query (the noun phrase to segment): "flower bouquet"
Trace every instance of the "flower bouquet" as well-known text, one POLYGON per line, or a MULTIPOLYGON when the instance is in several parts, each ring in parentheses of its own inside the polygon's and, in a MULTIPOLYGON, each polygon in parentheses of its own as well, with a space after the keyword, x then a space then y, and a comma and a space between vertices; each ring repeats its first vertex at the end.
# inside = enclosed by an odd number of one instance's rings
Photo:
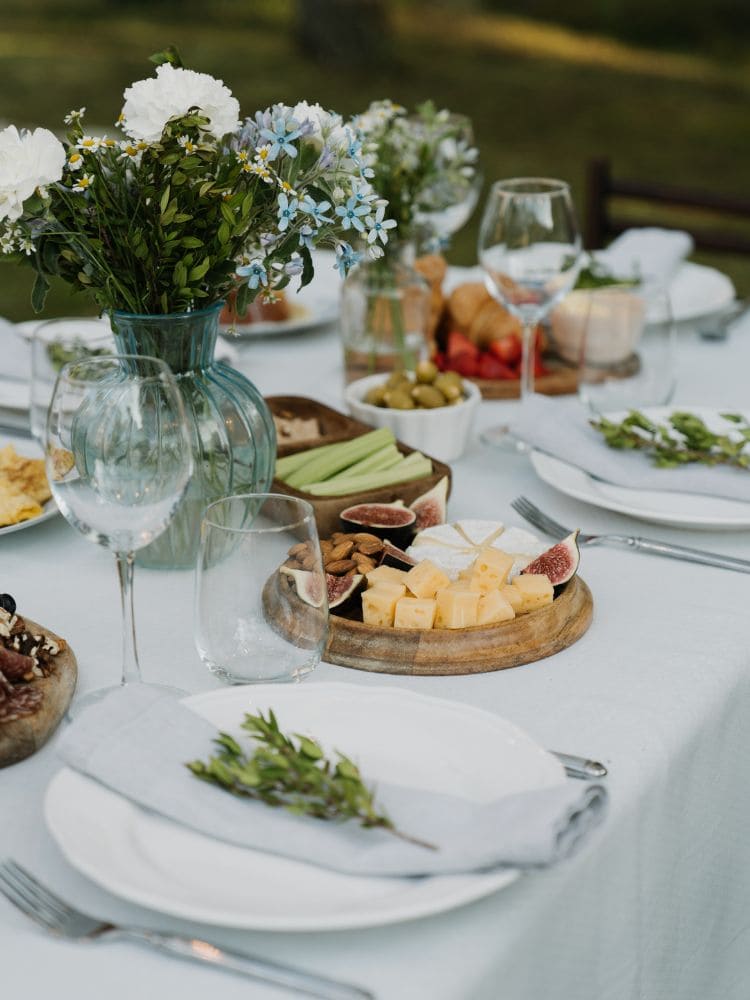
POLYGON ((118 348, 124 353, 156 355, 176 372, 193 429, 196 471, 184 503, 165 535, 142 552, 141 561, 158 566, 188 566, 194 563, 201 514, 208 502, 231 493, 265 491, 271 482, 275 460, 275 432, 270 414, 255 386, 237 372, 213 361, 221 301, 236 290, 238 312, 260 294, 271 296, 297 276, 302 286, 313 278, 312 247, 326 244, 336 249, 337 266, 343 275, 359 257, 345 238, 357 204, 376 202, 355 127, 315 104, 275 105, 241 122, 239 104, 221 80, 183 68, 173 49, 154 57, 157 73, 128 87, 117 124, 124 137, 88 135, 83 126, 85 108, 68 114, 65 141, 43 128, 21 133, 13 125, 0 132, 0 249, 7 258, 31 265, 37 271, 31 304, 41 310, 52 274, 91 296, 110 317, 118 348))

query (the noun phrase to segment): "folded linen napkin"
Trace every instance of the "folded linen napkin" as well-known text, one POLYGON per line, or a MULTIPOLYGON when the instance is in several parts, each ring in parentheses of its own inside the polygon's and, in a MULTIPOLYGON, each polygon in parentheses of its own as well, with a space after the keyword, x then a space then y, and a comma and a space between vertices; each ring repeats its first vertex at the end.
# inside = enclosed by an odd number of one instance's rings
POLYGON ((652 227, 629 229, 616 238, 607 248, 595 253, 595 258, 618 277, 638 277, 646 284, 667 285, 675 274, 680 264, 693 250, 693 239, 687 232, 652 227))
POLYGON ((0 318, 0 413, 10 416, 15 412, 23 411, 23 423, 28 424, 28 410, 30 402, 30 375, 31 363, 30 346, 17 335, 12 324, 0 318))
POLYGON ((66 764, 147 809, 216 839, 352 874, 379 876, 418 876, 477 871, 502 866, 523 867, 549 865, 572 853, 605 815, 606 790, 569 781, 556 787, 516 794, 484 805, 419 789, 378 784, 376 799, 400 830, 439 846, 435 851, 410 844, 380 829, 363 829, 354 822, 337 823, 299 816, 259 802, 235 797, 194 777, 183 764, 212 755, 217 728, 169 696, 142 685, 123 688, 81 715, 65 734, 58 750, 66 764))
POLYGON ((554 399, 535 393, 528 399, 511 428, 513 434, 534 448, 577 467, 597 478, 615 485, 637 489, 702 494, 750 503, 750 471, 734 469, 724 466, 687 465, 674 469, 664 469, 653 466, 643 453, 613 449, 606 445, 601 435, 590 426, 588 413, 577 400, 554 399))

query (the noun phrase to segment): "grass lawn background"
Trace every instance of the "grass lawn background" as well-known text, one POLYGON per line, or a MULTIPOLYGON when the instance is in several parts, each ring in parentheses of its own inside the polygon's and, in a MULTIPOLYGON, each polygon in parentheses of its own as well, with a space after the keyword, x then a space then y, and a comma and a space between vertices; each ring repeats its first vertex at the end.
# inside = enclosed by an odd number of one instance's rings
MULTIPOLYGON (((86 105, 88 126, 109 129, 119 112, 126 85, 153 72, 146 56, 172 42, 179 47, 187 65, 225 79, 247 115, 275 101, 315 100, 346 115, 363 109, 371 99, 388 97, 408 106, 427 98, 473 118, 486 182, 506 175, 556 175, 570 180, 578 203, 582 206, 585 163, 594 155, 609 155, 617 175, 693 186, 745 196, 750 161, 749 84, 743 45, 736 40, 731 60, 708 52, 652 50, 546 23, 482 11, 464 4, 393 4, 388 52, 374 66, 356 58, 370 40, 353 34, 347 65, 316 63, 298 49, 293 31, 295 6, 292 0, 217 0, 213 3, 129 2, 114 0, 4 0, 0 42, 0 122, 62 129, 62 117, 71 109, 86 105)), ((30 318, 31 270, 0 263, 0 314, 15 320, 30 318)), ((740 294, 750 295, 750 260, 703 256, 695 258, 721 267, 733 277, 740 294)), ((74 300, 64 287, 54 287, 44 314, 49 316, 93 311, 87 300, 74 300)), ((474 263, 477 214, 455 240, 449 259, 462 264, 474 263)))

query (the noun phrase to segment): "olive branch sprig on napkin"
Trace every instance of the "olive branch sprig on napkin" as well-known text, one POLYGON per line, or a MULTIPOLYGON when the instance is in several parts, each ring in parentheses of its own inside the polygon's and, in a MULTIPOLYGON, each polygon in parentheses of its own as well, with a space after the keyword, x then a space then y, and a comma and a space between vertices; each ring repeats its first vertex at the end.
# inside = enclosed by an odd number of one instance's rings
POLYGON ((700 463, 710 466, 723 465, 746 470, 750 467, 750 452, 746 447, 750 441, 750 423, 744 416, 734 413, 721 413, 720 417, 730 425, 725 433, 717 433, 709 429, 699 416, 683 411, 673 412, 664 423, 656 423, 635 409, 620 423, 603 418, 590 421, 592 427, 602 434, 607 445, 620 450, 641 450, 648 453, 657 467, 672 468, 691 463, 700 463))
POLYGON ((318 742, 299 733, 289 737, 281 731, 273 711, 269 709, 268 715, 246 713, 241 728, 250 733, 256 746, 249 755, 232 736, 222 731, 214 741, 219 753, 205 762, 195 760, 186 765, 195 776, 238 796, 256 799, 270 806, 282 807, 294 814, 341 822, 354 819, 364 828, 381 828, 406 841, 434 850, 434 845, 410 836, 397 829, 391 819, 376 808, 373 791, 364 784, 358 766, 337 750, 335 761, 326 757, 318 742))

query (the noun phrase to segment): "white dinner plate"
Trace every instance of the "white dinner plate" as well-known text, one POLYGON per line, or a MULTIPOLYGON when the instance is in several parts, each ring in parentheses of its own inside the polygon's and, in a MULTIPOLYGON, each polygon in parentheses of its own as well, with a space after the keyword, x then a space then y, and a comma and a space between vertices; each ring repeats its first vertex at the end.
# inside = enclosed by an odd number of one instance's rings
MULTIPOLYGON (((542 480, 568 496, 605 509, 650 522, 674 527, 707 530, 734 530, 750 528, 750 504, 740 501, 693 493, 637 489, 613 484, 595 478, 579 467, 534 449, 530 456, 533 468, 542 480)), ((675 410, 674 406, 645 408, 641 411, 653 421, 662 421, 675 410)), ((718 418, 719 410, 703 407, 681 407, 699 416, 709 425, 718 418)), ((625 414, 606 414, 611 419, 622 419, 625 414)))
MULTIPOLYGON (((29 438, 16 436, 10 433, 0 431, 0 448, 8 444, 12 444, 18 453, 25 456, 35 458, 43 458, 42 450, 36 441, 29 438)), ((11 525, 0 527, 0 536, 33 527, 57 515, 59 511, 54 499, 49 499, 42 507, 42 513, 36 517, 11 525)))
MULTIPOLYGON (((72 866, 108 890, 135 903, 185 919, 226 926, 271 931, 321 931, 373 926, 417 918, 449 909, 494 892, 515 880, 519 873, 511 868, 479 874, 410 878, 355 877, 213 840, 144 810, 92 780, 65 767, 51 780, 45 799, 45 822, 72 866)), ((265 685, 229 688, 190 697, 184 702, 219 728, 247 738, 238 727, 245 711, 274 708, 282 728, 318 737, 328 751, 339 749, 356 760, 368 782, 383 781, 418 786, 483 802, 522 789, 557 786, 566 779, 561 764, 514 725, 493 714, 471 706, 395 688, 374 688, 341 683, 306 683, 299 686, 265 685)))
MULTIPOLYGON (((715 313, 730 305, 735 300, 735 289, 730 279, 723 273, 713 268, 687 261, 681 264, 669 287, 669 295, 674 321, 685 322, 715 313)), ((449 293, 458 285, 470 281, 484 281, 483 273, 480 267, 466 268, 450 267, 444 285, 444 292, 449 293)))
POLYGON ((300 333, 335 322, 339 316, 342 278, 335 268, 336 254, 329 251, 314 251, 313 256, 315 272, 311 283, 297 291, 299 278, 292 279, 285 292, 287 302, 298 313, 285 320, 230 324, 221 324, 221 331, 228 338, 244 339, 300 333))

